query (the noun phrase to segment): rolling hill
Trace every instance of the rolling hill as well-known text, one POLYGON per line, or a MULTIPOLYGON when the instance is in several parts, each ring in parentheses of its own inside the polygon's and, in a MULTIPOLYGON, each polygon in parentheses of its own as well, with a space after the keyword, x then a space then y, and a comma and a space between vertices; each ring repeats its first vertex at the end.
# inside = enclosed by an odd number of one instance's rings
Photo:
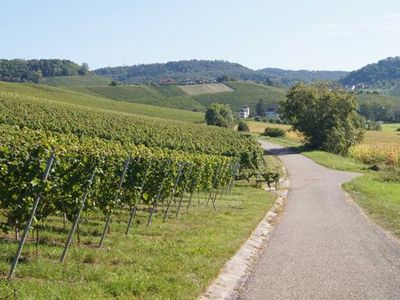
MULTIPOLYGON (((249 105, 251 110, 254 111, 256 102, 261 99, 276 103, 284 99, 287 90, 282 88, 271 86, 246 82, 229 82, 217 84, 179 85, 174 84, 162 85, 150 84, 152 85, 134 85, 112 86, 69 86, 59 87, 65 90, 69 90, 74 93, 81 95, 88 95, 88 99, 98 99, 98 101, 111 100, 117 103, 114 105, 124 105, 124 102, 138 105, 141 104, 147 107, 158 108, 162 107, 192 111, 204 112, 209 104, 216 102, 225 104, 229 104, 233 111, 238 111, 244 105, 249 105)), ((149 111, 147 114, 152 115, 149 111)))
POLYGON ((102 68, 93 71, 98 75, 105 76, 124 83, 158 83, 164 80, 171 80, 176 82, 193 81, 213 81, 224 76, 238 80, 247 81, 259 82, 284 86, 290 86, 299 81, 307 83, 318 81, 336 81, 346 76, 349 72, 339 71, 314 71, 302 70, 296 71, 273 68, 267 68, 256 71, 239 64, 225 61, 197 60, 187 60, 185 61, 174 61, 166 63, 146 64, 131 66, 126 66, 102 68))
POLYGON ((79 88, 73 89, 65 87, 55 87, 43 85, 31 84, 12 83, 0 82, 0 96, 9 97, 6 95, 15 95, 15 97, 25 99, 36 99, 70 104, 84 107, 110 111, 134 115, 140 115, 165 119, 183 121, 193 123, 204 123, 204 117, 203 113, 184 111, 176 109, 138 103, 129 103, 120 101, 116 101, 111 99, 88 93, 86 88, 83 89, 79 88))
POLYGON ((185 110, 204 111, 205 107, 192 98, 175 85, 128 85, 124 86, 91 87, 76 89, 75 90, 93 95, 102 97, 114 100, 132 103, 138 103, 185 110))

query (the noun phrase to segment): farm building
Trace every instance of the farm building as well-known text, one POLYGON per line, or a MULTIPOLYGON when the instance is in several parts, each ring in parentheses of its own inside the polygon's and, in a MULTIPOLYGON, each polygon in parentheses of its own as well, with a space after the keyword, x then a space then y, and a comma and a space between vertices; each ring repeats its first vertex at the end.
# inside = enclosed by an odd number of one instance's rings
POLYGON ((265 115, 267 119, 270 119, 277 120, 280 118, 278 113, 279 105, 278 103, 268 103, 266 106, 265 111, 265 115))
POLYGON ((250 110, 249 106, 245 105, 246 106, 243 106, 241 110, 238 113, 238 117, 240 118, 244 118, 244 119, 248 118, 250 114, 250 110))

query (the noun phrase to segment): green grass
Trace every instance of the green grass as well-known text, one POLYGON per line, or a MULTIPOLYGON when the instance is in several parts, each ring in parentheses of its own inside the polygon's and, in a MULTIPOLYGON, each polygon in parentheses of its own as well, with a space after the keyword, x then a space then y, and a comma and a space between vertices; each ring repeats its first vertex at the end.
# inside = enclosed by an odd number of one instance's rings
POLYGON ((389 230, 399 237, 400 237, 400 182, 385 182, 380 178, 379 174, 368 174, 357 178, 343 185, 344 189, 352 195, 353 199, 361 206, 368 216, 383 227, 389 230))
POLYGON ((382 130, 385 131, 392 131, 390 132, 396 131, 399 127, 400 129, 400 123, 392 123, 390 124, 383 124, 382 126, 382 130))
POLYGON ((69 76, 51 77, 47 77, 42 79, 41 83, 43 84, 55 86, 67 86, 74 87, 83 86, 87 87, 92 86, 107 86, 111 83, 111 79, 105 77, 94 75, 88 75, 84 76, 69 76))
POLYGON ((42 85, 0 82, 0 93, 10 93, 21 98, 27 97, 25 98, 35 97, 39 99, 54 101, 98 109, 152 117, 189 122, 192 123, 204 123, 204 114, 200 113, 180 110, 136 103, 129 103, 111 100, 103 97, 88 94, 66 88, 54 87, 42 85))
POLYGON ((244 105, 249 105, 252 111, 254 111, 256 103, 261 99, 262 99, 276 103, 284 99, 286 94, 286 90, 281 88, 259 84, 240 82, 230 82, 225 84, 235 90, 232 92, 228 92, 212 94, 207 94, 203 95, 193 96, 193 98, 205 106, 207 106, 211 103, 216 102, 225 104, 229 104, 234 111, 238 110, 244 105))
POLYGON ((234 188, 232 194, 224 197, 217 204, 217 210, 213 211, 210 207, 205 207, 204 195, 200 195, 202 200, 201 205, 197 205, 198 197, 194 196, 194 206, 186 213, 185 208, 178 218, 171 217, 163 224, 159 213, 150 227, 146 227, 147 213, 140 211, 131 236, 125 236, 124 232, 128 216, 126 212, 119 212, 115 214, 109 235, 102 249, 96 248, 104 220, 100 216, 92 215, 81 225, 81 247, 74 243, 68 255, 65 265, 60 265, 58 261, 67 232, 63 231, 61 219, 53 216, 46 224, 46 229, 41 232, 41 243, 36 256, 34 243, 30 242, 23 251, 24 261, 17 268, 16 280, 11 284, 4 279, 9 268, 10 260, 16 249, 16 244, 8 239, 0 239, 0 269, 3 279, 0 279, 0 298, 2 299, 11 293, 14 286, 17 290, 16 294, 19 299, 88 299, 99 298, 104 299, 113 297, 131 299, 196 299, 218 274, 222 266, 240 247, 273 203, 275 196, 252 186, 243 184, 234 188))

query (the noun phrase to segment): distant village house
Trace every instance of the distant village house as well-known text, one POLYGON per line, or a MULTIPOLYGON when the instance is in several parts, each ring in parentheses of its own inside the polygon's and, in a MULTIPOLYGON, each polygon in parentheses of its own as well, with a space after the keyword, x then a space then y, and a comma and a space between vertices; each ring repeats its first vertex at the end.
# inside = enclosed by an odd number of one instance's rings
POLYGON ((241 110, 238 113, 238 117, 241 118, 245 119, 249 117, 250 113, 250 109, 249 106, 245 105, 246 106, 243 106, 241 110))

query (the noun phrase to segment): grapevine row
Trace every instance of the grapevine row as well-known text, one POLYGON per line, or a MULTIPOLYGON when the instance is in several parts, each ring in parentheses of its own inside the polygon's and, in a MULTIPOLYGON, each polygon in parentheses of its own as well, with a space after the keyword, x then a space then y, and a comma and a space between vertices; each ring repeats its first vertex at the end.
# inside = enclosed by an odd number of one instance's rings
POLYGON ((73 134, 80 137, 89 137, 117 141, 123 144, 132 145, 144 145, 148 147, 187 151, 185 152, 228 156, 240 158, 242 167, 254 168, 261 157, 262 153, 258 144, 253 137, 229 130, 217 127, 166 120, 113 112, 53 101, 31 96, 21 97, 17 94, 0 91, 0 124, 14 125, 23 128, 27 127, 32 129, 58 133, 73 134))
POLYGON ((192 193, 196 190, 209 191, 226 185, 231 181, 237 160, 228 157, 186 153, 177 151, 147 148, 142 146, 127 148, 117 143, 91 138, 79 139, 71 135, 49 135, 42 132, 25 129, 21 131, 14 128, 1 126, 2 130, 7 132, 0 137, 0 209, 7 214, 7 221, 1 223, 2 230, 8 230, 14 227, 20 229, 26 221, 35 196, 40 192, 44 200, 36 216, 37 221, 46 219, 49 215, 62 212, 72 221, 77 212, 83 194, 93 173, 95 174, 91 187, 91 192, 84 209, 88 212, 98 208, 106 215, 110 215, 116 207, 128 207, 132 209, 139 201, 152 207, 165 202, 174 194, 192 193), (46 168, 46 163, 50 156, 55 156, 47 181, 42 181, 41 177, 46 168), (120 190, 118 186, 128 159, 128 165, 120 190))

